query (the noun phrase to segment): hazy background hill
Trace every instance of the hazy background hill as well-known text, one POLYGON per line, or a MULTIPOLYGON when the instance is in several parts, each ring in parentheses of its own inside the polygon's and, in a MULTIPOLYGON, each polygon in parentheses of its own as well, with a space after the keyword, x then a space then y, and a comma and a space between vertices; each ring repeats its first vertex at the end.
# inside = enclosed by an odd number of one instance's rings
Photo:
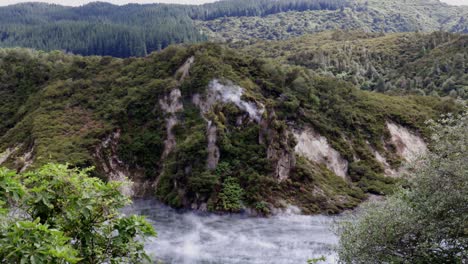
POLYGON ((468 7, 449 6, 436 0, 387 0, 383 1, 375 0, 354 0, 334 10, 308 10, 300 12, 294 11, 277 13, 262 17, 255 16, 237 17, 226 17, 208 21, 197 22, 198 25, 204 28, 206 33, 215 38, 222 40, 233 41, 255 39, 284 39, 294 36, 299 36, 304 34, 336 29, 351 30, 359 29, 368 32, 396 32, 429 31, 441 30, 455 32, 468 32, 468 7))
POLYGON ((98 2, 79 7, 73 7, 36 3, 19 4, 0 8, 0 47, 11 47, 18 46, 46 50, 58 50, 85 55, 108 55, 118 57, 141 56, 175 43, 191 43, 209 40, 228 41, 263 39, 275 40, 333 29, 359 29, 368 32, 396 32, 441 30, 466 33, 468 29, 468 8, 447 5, 435 0, 392 0, 386 1, 368 0, 299 0, 261 1, 247 0, 235 1, 227 0, 201 6, 157 4, 145 5, 134 4, 119 6, 98 2))
POLYGON ((392 94, 411 94, 443 96, 448 95, 455 97, 468 98, 468 35, 443 32, 423 33, 394 33, 390 34, 336 31, 307 35, 302 37, 279 41, 260 41, 250 45, 243 43, 235 43, 230 45, 241 49, 247 54, 280 61, 287 64, 304 66, 318 74, 336 77, 351 82, 364 90, 370 90, 392 94))

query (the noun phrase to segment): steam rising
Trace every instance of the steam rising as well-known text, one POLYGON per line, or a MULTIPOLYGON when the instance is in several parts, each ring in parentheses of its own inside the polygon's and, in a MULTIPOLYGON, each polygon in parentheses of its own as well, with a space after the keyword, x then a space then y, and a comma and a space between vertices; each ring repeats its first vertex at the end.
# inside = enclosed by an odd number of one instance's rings
POLYGON ((155 201, 136 201, 126 212, 146 215, 158 232, 158 237, 147 241, 145 248, 149 254, 166 263, 179 264, 268 264, 276 263, 289 264, 307 263, 307 259, 326 256, 326 261, 321 263, 335 263, 335 255, 331 249, 337 242, 337 237, 331 232, 329 227, 334 218, 323 216, 307 216, 294 214, 294 210, 267 218, 258 218, 239 215, 227 215, 199 214, 191 211, 183 213, 167 207, 155 201))
POLYGON ((220 83, 219 80, 215 79, 210 82, 209 87, 210 91, 217 95, 218 99, 225 103, 233 103, 240 109, 248 113, 250 118, 255 121, 259 122, 264 111, 263 107, 259 109, 255 103, 251 102, 247 102, 241 99, 243 92, 243 88, 239 86, 231 84, 228 85, 220 83))

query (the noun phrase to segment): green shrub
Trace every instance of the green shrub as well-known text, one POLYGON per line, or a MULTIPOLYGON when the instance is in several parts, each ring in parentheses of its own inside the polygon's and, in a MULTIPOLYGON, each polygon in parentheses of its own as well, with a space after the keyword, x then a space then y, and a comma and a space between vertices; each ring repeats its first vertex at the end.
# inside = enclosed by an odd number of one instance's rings
POLYGON ((468 142, 468 113, 455 118, 450 115, 439 123, 431 122, 433 144, 431 153, 410 165, 408 183, 382 202, 376 202, 365 205, 363 209, 350 216, 337 225, 337 230, 340 236, 338 251, 340 260, 345 263, 464 263, 468 246, 468 225, 467 221, 468 203, 468 155, 466 146, 468 142))
POLYGON ((148 259, 144 251, 144 245, 140 238, 157 235, 152 227, 142 216, 123 216, 119 210, 130 203, 129 198, 121 194, 119 190, 121 183, 105 183, 98 179, 89 177, 89 169, 68 169, 66 165, 48 164, 34 171, 18 174, 6 169, 0 169, 0 183, 1 203, 5 209, 0 214, 0 261, 7 263, 101 263, 105 262, 116 263, 139 263, 148 259), (14 212, 23 212, 19 214, 14 212))
POLYGON ((218 210, 233 212, 237 212, 241 210, 243 206, 242 202, 244 191, 239 184, 238 180, 232 177, 228 177, 223 183, 221 192, 219 193, 218 210))

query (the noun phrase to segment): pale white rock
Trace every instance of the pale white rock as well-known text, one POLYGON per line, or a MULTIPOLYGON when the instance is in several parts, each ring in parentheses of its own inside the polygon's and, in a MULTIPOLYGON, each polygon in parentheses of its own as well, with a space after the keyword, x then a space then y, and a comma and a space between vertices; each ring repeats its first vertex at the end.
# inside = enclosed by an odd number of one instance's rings
POLYGON ((172 130, 178 122, 176 115, 176 113, 183 110, 183 106, 181 100, 181 91, 176 88, 170 92, 169 96, 166 96, 162 99, 159 102, 161 109, 168 115, 166 118, 166 131, 167 137, 164 143, 163 158, 167 157, 168 154, 174 149, 176 145, 176 141, 175 136, 172 130))
POLYGON ((29 167, 33 164, 34 157, 33 152, 34 154, 34 145, 29 151, 23 154, 24 155, 20 157, 20 160, 23 161, 23 164, 20 170, 20 172, 23 172, 29 167))
MULTIPOLYGON (((264 110, 263 106, 254 102, 249 102, 242 100, 243 88, 233 84, 228 81, 222 84, 219 80, 215 79, 209 83, 207 91, 203 96, 199 94, 194 94, 192 98, 192 103, 198 107, 204 120, 207 122, 208 155, 207 162, 207 167, 210 169, 215 169, 219 161, 220 157, 219 149, 216 144, 217 142, 217 128, 213 121, 208 119, 207 115, 211 110, 213 105, 217 102, 229 103, 233 103, 240 109, 248 114, 250 119, 259 122, 263 114, 264 110)), ((237 121, 239 125, 242 123, 242 117, 238 117, 237 121)))
POLYGON ((7 148, 4 152, 0 153, 0 165, 4 163, 16 150, 15 148, 7 148))
POLYGON ((271 160, 275 161, 275 170, 274 175, 279 179, 277 180, 282 181, 288 178, 291 170, 294 166, 296 161, 295 160, 294 154, 289 152, 288 150, 282 149, 272 148, 274 147, 269 146, 267 150, 267 158, 271 160))
POLYGON ((118 142, 121 135, 121 131, 117 130, 106 137, 96 148, 94 156, 99 160, 104 171, 108 177, 109 181, 121 182, 124 183, 120 188, 120 192, 125 195, 130 196, 134 195, 133 187, 133 183, 128 177, 130 173, 126 165, 118 158, 117 153, 118 142), (108 150, 110 151, 103 151, 108 150))
POLYGON ((326 165, 328 169, 329 169, 337 175, 344 178, 346 177, 348 168, 348 161, 343 158, 338 151, 337 151, 330 146, 326 138, 320 135, 314 131, 310 128, 307 128, 301 131, 292 131, 298 143, 295 148, 295 152, 304 157, 314 162, 326 165))
POLYGON ((386 124, 387 128, 390 133, 391 137, 391 142, 395 147, 398 155, 403 158, 407 161, 414 161, 419 157, 427 152, 427 145, 421 137, 414 133, 410 131, 406 128, 395 123, 387 122, 386 124))
POLYGON ((374 150, 373 150, 376 160, 384 166, 384 173, 386 176, 390 176, 393 177, 398 176, 399 172, 398 171, 393 169, 387 161, 386 158, 381 155, 378 151, 374 150))
POLYGON ((192 57, 188 58, 184 64, 177 70, 176 74, 181 74, 179 81, 180 82, 187 78, 189 76, 189 72, 192 65, 195 61, 195 59, 193 55, 192 57))
POLYGON ((159 103, 162 110, 169 114, 174 114, 183 110, 183 106, 181 100, 180 102, 181 96, 181 92, 179 89, 175 88, 166 96, 164 98, 159 100, 159 103))
MULTIPOLYGON (((172 89, 170 93, 159 100, 159 104, 161 108, 168 116, 166 119, 166 129, 167 137, 164 143, 164 148, 162 158, 166 158, 175 148, 176 144, 175 136, 172 130, 176 126, 178 122, 176 114, 179 112, 183 111, 183 105, 181 99, 182 96, 179 87, 172 89)), ((195 58, 193 57, 188 58, 184 64, 176 71, 176 75, 180 73, 180 77, 178 81, 178 87, 182 82, 182 81, 188 77, 191 66, 195 62, 195 58)))
POLYGON ((216 144, 217 142, 217 127, 210 121, 208 121, 207 131, 208 145, 207 147, 208 151, 207 165, 208 169, 213 170, 216 168, 220 158, 220 153, 219 149, 216 144))

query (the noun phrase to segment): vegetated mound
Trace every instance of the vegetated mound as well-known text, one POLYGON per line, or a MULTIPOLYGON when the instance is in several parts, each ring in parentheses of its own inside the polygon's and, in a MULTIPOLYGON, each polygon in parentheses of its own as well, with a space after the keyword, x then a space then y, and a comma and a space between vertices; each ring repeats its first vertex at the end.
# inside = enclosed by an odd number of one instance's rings
POLYGON ((359 31, 330 31, 282 41, 269 42, 263 41, 251 45, 239 44, 231 44, 249 54, 281 61, 288 64, 304 66, 319 74, 332 76, 352 83, 364 90, 370 90, 392 94, 408 94, 431 95, 459 97, 466 99, 468 95, 468 36, 464 34, 455 34, 443 32, 425 33, 396 33, 392 34, 370 33, 359 31))
POLYGON ((306 213, 330 212, 335 213, 355 206, 370 193, 382 194, 390 192, 396 179, 391 177, 398 174, 402 162, 426 150, 425 120, 436 117, 441 113, 458 110, 457 105, 450 99, 443 100, 433 97, 412 96, 402 97, 362 91, 351 84, 333 77, 321 76, 303 67, 283 65, 243 55, 237 51, 213 44, 173 46, 143 58, 118 59, 109 57, 83 57, 54 52, 47 53, 21 49, 0 49, 0 164, 22 172, 50 161, 61 162, 80 167, 96 166, 95 175, 109 180, 122 181, 127 175, 134 184, 123 191, 136 196, 155 195, 170 206, 222 211, 237 211, 249 208, 261 213, 269 213, 272 208, 295 204, 306 213))

